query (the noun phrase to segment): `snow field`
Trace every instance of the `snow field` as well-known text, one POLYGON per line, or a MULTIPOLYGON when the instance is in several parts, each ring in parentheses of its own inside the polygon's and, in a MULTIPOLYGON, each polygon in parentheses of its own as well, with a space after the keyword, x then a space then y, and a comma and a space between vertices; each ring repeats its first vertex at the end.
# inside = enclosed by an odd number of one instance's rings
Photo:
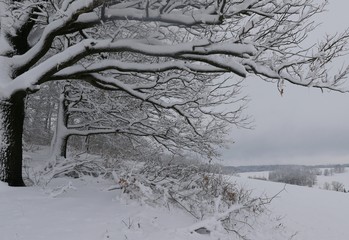
MULTIPOLYGON (((10 188, 1 182, 0 189, 0 225, 1 239, 12 240, 26 239, 27 240, 59 240, 63 239, 70 240, 85 239, 83 240, 102 239, 141 239, 164 239, 186 239, 181 236, 177 238, 171 238, 171 232, 178 228, 182 228, 193 223, 193 219, 179 211, 169 211, 165 209, 156 209, 146 206, 142 206, 134 202, 126 202, 117 198, 117 191, 108 191, 104 190, 111 184, 106 182, 97 182, 91 180, 72 180, 72 185, 77 189, 71 188, 57 196, 52 197, 55 188, 43 190, 37 187, 17 188, 10 188)), ((51 185, 58 185, 67 184, 68 179, 60 179, 51 185)))
MULTIPOLYGON (((131 200, 119 190, 106 191, 114 182, 90 177, 81 179, 61 178, 52 180, 46 188, 37 187, 11 188, 4 183, 0 183, 0 227, 1 239, 12 240, 64 240, 104 240, 108 239, 121 240, 136 240, 140 239, 151 240, 161 240, 165 239, 176 240, 217 239, 225 240, 232 239, 240 239, 235 233, 228 234, 219 227, 210 234, 201 234, 191 231, 197 222, 190 214, 171 205, 167 208, 162 207, 156 208, 141 204, 137 201, 131 200)), ((268 214, 252 218, 253 228, 238 229, 251 239, 267 240, 272 239, 285 239, 292 234, 284 229, 276 229, 280 224, 274 216, 268 214)), ((208 221, 213 227, 216 223, 209 218, 208 221)))
MULTIPOLYGON (((100 240, 137 240, 141 239, 150 240, 195 240, 200 239, 215 240, 240 239, 235 233, 228 234, 221 229, 217 228, 209 234, 199 234, 191 230, 198 222, 186 212, 171 206, 154 208, 129 198, 119 190, 107 191, 114 184, 111 180, 89 177, 78 179, 64 177, 52 180, 46 187, 9 188, 5 183, 0 183, 0 239, 9 240, 100 240)), ((229 181, 235 182, 246 189, 251 189, 253 197, 275 197, 267 206, 263 214, 258 216, 246 215, 251 226, 239 230, 247 239, 266 240, 333 240, 348 240, 347 226, 349 194, 306 187, 302 187, 252 179, 248 179, 249 173, 236 177, 229 177, 229 181)), ((347 172, 343 174, 336 174, 332 176, 321 176, 318 180, 324 179, 328 181, 336 180, 340 181, 339 175, 343 181, 349 177, 347 172)), ((251 173, 250 176, 264 177, 266 173, 251 173)), ((209 219, 207 221, 214 226, 215 222, 209 219)))
POLYGON ((335 174, 332 176, 318 176, 318 185, 312 188, 272 182, 246 178, 249 176, 267 176, 267 172, 255 173, 248 173, 240 174, 241 177, 236 177, 236 180, 247 187, 253 189, 253 194, 257 195, 264 192, 271 195, 278 193, 281 189, 285 188, 271 203, 268 207, 273 214, 280 216, 283 225, 287 226, 288 230, 295 233, 292 240, 345 240, 349 239, 348 228, 349 209, 348 205, 349 201, 349 194, 345 193, 319 189, 317 188, 322 186, 324 182, 338 181, 344 183, 347 189, 349 182, 349 174, 347 170, 344 174, 335 174))

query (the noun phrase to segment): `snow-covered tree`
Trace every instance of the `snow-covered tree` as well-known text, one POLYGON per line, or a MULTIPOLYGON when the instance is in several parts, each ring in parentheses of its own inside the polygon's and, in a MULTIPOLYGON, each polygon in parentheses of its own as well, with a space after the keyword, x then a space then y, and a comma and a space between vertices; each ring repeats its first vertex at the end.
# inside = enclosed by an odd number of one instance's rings
POLYGON ((292 166, 288 167, 277 169, 273 171, 269 172, 268 180, 276 182, 283 182, 289 184, 297 185, 302 186, 307 186, 312 187, 316 182, 317 177, 316 173, 313 169, 306 167, 305 167, 292 166))
MULTIPOLYGON (((84 81, 103 89, 118 91, 149 106, 155 111, 159 111, 180 119, 186 124, 184 128, 192 128, 196 138, 200 138, 207 125, 213 132, 216 120, 222 120, 228 123, 237 123, 236 111, 222 111, 212 108, 220 104, 236 101, 230 98, 235 95, 230 87, 231 81, 219 75, 226 73, 231 73, 245 78, 249 73, 277 81, 279 90, 283 93, 283 83, 287 81, 297 85, 344 91, 340 86, 341 81, 348 73, 347 68, 330 78, 326 71, 326 64, 344 52, 348 33, 327 38, 316 46, 309 49, 300 48, 307 35, 314 27, 311 17, 323 11, 324 4, 318 4, 310 0, 180 0, 130 0, 126 1, 84 0, 18 0, 5 0, 0 2, 0 100, 0 127, 1 131, 0 156, 0 179, 13 186, 23 186, 21 174, 22 168, 22 140, 24 113, 24 100, 27 94, 38 91, 43 83, 68 79, 84 81), (141 74, 132 80, 121 75, 141 74), (195 73, 203 73, 211 78, 201 78, 195 73)), ((173 133, 183 137, 182 132, 173 133)))
MULTIPOLYGON (((74 85, 71 83, 65 83, 60 94, 56 128, 52 142, 52 156, 57 157, 66 157, 68 138, 71 136, 82 136, 87 137, 93 135, 110 134, 112 133, 125 136, 129 138, 139 137, 150 137, 158 144, 164 146, 167 150, 178 153, 183 150, 192 151, 207 156, 213 156, 215 152, 211 145, 218 145, 223 144, 222 139, 223 131, 226 127, 225 121, 214 120, 215 123, 205 124, 201 121, 195 121, 195 127, 186 123, 187 118, 178 118, 177 115, 165 109, 155 108, 152 105, 128 95, 119 92, 109 91, 102 91, 85 84, 79 83, 74 85), (200 136, 195 132, 200 130, 200 136), (205 129, 201 128, 205 125, 205 129)), ((190 113, 197 116, 201 116, 201 114, 191 109, 190 113)), ((231 121, 238 117, 239 110, 237 110, 231 121)), ((199 96, 204 99, 205 95, 196 93, 196 99, 199 96)), ((203 75, 200 81, 207 83, 203 75)), ((171 86, 171 91, 179 89, 171 86)), ((192 90, 187 90, 187 95, 192 90)), ((180 93, 176 98, 181 98, 180 93)), ((200 106, 204 107, 205 102, 200 106)), ((232 93, 237 93, 238 89, 232 93)), ((131 77, 134 80, 136 76, 131 77)))
MULTIPOLYGON (((161 117, 153 117, 155 112, 145 106, 143 102, 115 91, 104 91, 82 82, 63 81, 43 85, 38 93, 28 95, 26 103, 26 116, 24 128, 24 139, 25 147, 31 147, 31 145, 47 145, 51 142, 51 155, 48 159, 52 161, 47 165, 52 165, 57 159, 66 157, 68 144, 71 150, 92 153, 122 159, 128 158, 135 159, 139 154, 143 159, 147 158, 147 152, 155 153, 162 149, 159 145, 142 136, 152 136, 160 141, 162 136, 166 135, 168 139, 172 138, 176 145, 165 145, 172 151, 178 153, 183 149, 192 150, 204 155, 209 155, 212 150, 209 146, 210 144, 203 145, 202 139, 191 139, 187 133, 187 138, 181 142, 176 140, 174 135, 164 134, 176 128, 169 123, 168 114, 161 117)), ((222 141, 218 131, 214 131, 204 143, 210 143, 222 141)))
POLYGON ((332 181, 331 184, 333 192, 334 191, 342 192, 346 192, 344 184, 336 181, 332 181))
POLYGON ((342 165, 335 165, 333 169, 334 173, 344 173, 345 171, 345 167, 342 165))

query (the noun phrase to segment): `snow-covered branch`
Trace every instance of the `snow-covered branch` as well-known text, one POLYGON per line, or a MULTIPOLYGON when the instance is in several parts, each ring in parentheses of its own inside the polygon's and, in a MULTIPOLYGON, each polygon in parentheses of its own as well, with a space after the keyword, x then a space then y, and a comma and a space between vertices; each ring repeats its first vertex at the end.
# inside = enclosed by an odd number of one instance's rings
MULTIPOLYGON (((253 46, 249 44, 237 44, 231 43, 215 44, 211 44, 206 40, 184 43, 173 45, 157 45, 147 44, 137 40, 128 40, 115 41, 109 40, 84 40, 53 56, 29 70, 18 77, 8 86, 8 94, 27 89, 34 85, 40 84, 49 80, 51 76, 63 69, 70 66, 86 56, 102 52, 133 52, 151 56, 164 57, 169 57, 187 59, 194 58, 189 56, 196 55, 201 55, 224 54, 241 57, 254 54, 255 50, 253 46)), ((222 68, 226 67, 228 71, 232 71, 243 77, 246 73, 239 63, 235 62, 224 64, 220 59, 204 57, 203 56, 193 59, 195 60, 210 63, 222 68)), ((173 64, 174 69, 179 65, 173 64)), ((198 66, 196 70, 201 70, 198 66)), ((210 71, 213 70, 209 65, 210 71)), ((136 64, 135 66, 141 66, 136 64)))
POLYGON ((153 73, 162 72, 170 70, 180 70, 196 72, 203 72, 212 73, 223 72, 227 72, 228 70, 220 68, 205 64, 197 64, 191 63, 187 61, 172 61, 161 63, 144 63, 124 62, 117 60, 111 60, 103 60, 97 63, 93 63, 87 66, 86 67, 80 64, 65 68, 52 76, 51 79, 67 79, 76 78, 73 76, 89 73, 94 73, 109 70, 116 70, 122 72, 135 72, 140 73, 144 72, 149 73, 153 73))
POLYGON ((82 1, 74 1, 66 8, 64 12, 57 12, 63 16, 51 22, 47 25, 44 28, 37 43, 33 46, 25 54, 18 56, 14 57, 15 62, 16 64, 15 68, 17 72, 22 72, 30 68, 46 54, 50 48, 53 41, 56 36, 71 23, 74 22, 79 15, 84 12, 88 12, 92 10, 102 3, 102 1, 92 0, 86 0, 82 1))

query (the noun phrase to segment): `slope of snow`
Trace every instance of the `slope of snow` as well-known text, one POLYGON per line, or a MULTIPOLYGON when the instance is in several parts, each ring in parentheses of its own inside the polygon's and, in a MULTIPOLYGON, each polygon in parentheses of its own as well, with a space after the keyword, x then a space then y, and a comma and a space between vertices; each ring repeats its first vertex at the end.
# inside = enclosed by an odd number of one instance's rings
POLYGON ((349 170, 347 167, 346 170, 344 173, 335 173, 331 176, 327 176, 321 175, 322 176, 317 176, 317 184, 316 184, 319 188, 323 188, 325 182, 332 184, 331 183, 331 182, 336 181, 341 183, 344 185, 345 189, 349 190, 349 170))
MULTIPOLYGON (((87 177, 80 179, 65 178, 53 179, 46 187, 9 188, 5 183, 0 182, 0 239, 9 240, 75 240, 79 239, 88 240, 137 240, 141 239, 150 240, 194 240, 201 239, 214 240, 241 239, 233 233, 229 235, 218 230, 208 235, 199 234, 191 230, 195 224, 195 219, 188 213, 170 206, 166 208, 162 207, 154 208, 129 199, 122 194, 120 190, 106 191, 114 182, 97 178, 87 177)), ((347 240, 347 220, 349 216, 349 194, 304 187, 295 186, 238 177, 229 177, 229 181, 233 181, 247 189, 253 190, 252 195, 256 197, 265 196, 273 196, 285 188, 267 207, 266 213, 257 217, 253 216, 247 216, 250 220, 251 226, 241 231, 248 239, 265 240, 330 240, 347 240)), ((44 158, 39 158, 32 154, 28 154, 26 163, 32 165, 43 164, 44 158)))
MULTIPOLYGON (((121 240, 161 240, 165 239, 174 240, 218 239, 222 240, 241 239, 232 232, 228 235, 226 231, 220 228, 212 231, 210 235, 197 233, 193 231, 196 221, 191 215, 184 211, 170 206, 166 208, 162 207, 154 208, 129 199, 120 190, 106 191, 113 183, 109 181, 90 177, 79 179, 59 178, 52 181, 44 189, 39 187, 11 188, 0 182, 0 227, 1 239, 12 240, 75 240, 79 239, 90 240, 104 240, 108 239, 121 240)), ((274 216, 267 214, 252 218, 253 227, 246 226, 246 229, 240 229, 242 234, 250 239, 268 240, 273 239, 288 239, 291 233, 283 228, 277 229, 280 223, 274 216)), ((211 225, 216 226, 213 220, 211 225)))
POLYGON ((61 179, 53 184, 52 188, 44 190, 35 187, 19 188, 9 188, 5 183, 0 183, 0 227, 1 239, 12 240, 26 239, 27 240, 63 240, 61 239, 70 240, 82 239, 86 240, 99 239, 141 239, 160 239, 160 237, 167 239, 185 239, 182 233, 172 234, 176 228, 182 228, 193 223, 193 219, 182 212, 174 211, 169 211, 165 209, 156 209, 134 203, 129 203, 117 199, 117 192, 103 190, 110 186, 110 183, 86 179, 84 180, 74 180, 71 188, 60 194, 52 195, 55 191, 54 185, 61 185, 67 184, 67 179, 61 179))
POLYGON ((234 179, 248 188, 254 189, 253 194, 257 194, 265 193, 271 196, 276 194, 285 187, 285 190, 280 193, 271 203, 269 207, 270 211, 279 216, 282 220, 282 224, 286 226, 290 231, 295 233, 292 239, 297 240, 344 240, 348 240, 348 226, 349 210, 348 206, 349 200, 349 194, 337 192, 297 186, 258 180, 241 178, 234 179))

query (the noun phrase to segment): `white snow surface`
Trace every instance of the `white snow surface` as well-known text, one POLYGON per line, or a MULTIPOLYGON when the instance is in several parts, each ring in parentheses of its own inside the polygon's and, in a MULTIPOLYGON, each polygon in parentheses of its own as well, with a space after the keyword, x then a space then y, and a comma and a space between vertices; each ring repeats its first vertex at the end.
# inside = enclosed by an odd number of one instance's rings
POLYGON ((285 186, 285 191, 281 192, 272 202, 269 207, 269 210, 282 218, 282 224, 288 228, 288 230, 295 233, 291 240, 348 240, 349 197, 349 193, 344 193, 313 188, 285 184, 253 179, 238 178, 246 187, 254 190, 254 194, 259 194, 264 192, 270 195, 276 194, 285 186))
MULTIPOLYGON (((184 211, 171 207, 167 208, 163 207, 155 208, 127 198, 118 190, 108 191, 107 189, 114 184, 112 181, 99 178, 86 177, 79 179, 65 178, 53 179, 46 187, 11 188, 0 181, 0 239, 9 240, 81 240, 104 240, 108 239, 123 240, 162 240, 167 239, 172 240, 221 239, 241 239, 234 234, 225 235, 220 232, 213 232, 209 235, 204 235, 189 231, 196 223, 192 216, 184 211)), ((264 214, 256 218, 253 222, 253 226, 244 231, 250 240, 330 240, 348 240, 347 227, 349 194, 322 190, 314 188, 287 185, 241 177, 229 177, 229 181, 233 181, 247 189, 253 190, 253 195, 257 197, 267 195, 271 197, 279 193, 273 200, 264 214), (284 191, 280 192, 285 187, 284 191)))
POLYGON ((118 199, 116 191, 105 191, 110 183, 88 178, 81 180, 73 180, 71 185, 75 188, 69 188, 64 192, 56 196, 54 186, 67 185, 67 179, 60 179, 54 182, 48 191, 37 187, 17 188, 11 188, 0 182, 0 225, 1 239, 12 240, 24 239, 29 240, 62 240, 75 240, 82 239, 86 240, 101 239, 188 239, 180 233, 173 234, 175 229, 187 226, 194 220, 180 211, 167 211, 163 209, 156 209, 133 202, 127 203, 118 199))
POLYGON ((323 240, 327 239, 340 240, 344 240, 348 239, 347 229, 348 225, 349 209, 348 205, 349 201, 349 193, 336 192, 322 189, 325 182, 330 184, 334 181, 340 182, 344 185, 345 189, 349 189, 349 170, 347 167, 345 173, 335 173, 331 176, 317 175, 317 182, 312 188, 292 185, 261 180, 249 179, 249 177, 256 178, 268 178, 269 171, 239 173, 240 177, 238 181, 245 184, 247 188, 254 189, 254 194, 258 194, 264 191, 270 195, 277 192, 281 188, 285 187, 285 191, 281 192, 279 196, 271 202, 269 209, 275 214, 279 214, 282 219, 283 224, 287 226, 288 230, 297 233, 292 239, 306 240, 309 239, 323 240))
POLYGON ((346 190, 349 190, 349 169, 347 168, 346 168, 344 173, 334 173, 333 175, 325 176, 323 175, 317 176, 317 181, 316 185, 320 188, 323 188, 324 184, 327 183, 331 184, 331 182, 335 181, 343 184, 346 190))

